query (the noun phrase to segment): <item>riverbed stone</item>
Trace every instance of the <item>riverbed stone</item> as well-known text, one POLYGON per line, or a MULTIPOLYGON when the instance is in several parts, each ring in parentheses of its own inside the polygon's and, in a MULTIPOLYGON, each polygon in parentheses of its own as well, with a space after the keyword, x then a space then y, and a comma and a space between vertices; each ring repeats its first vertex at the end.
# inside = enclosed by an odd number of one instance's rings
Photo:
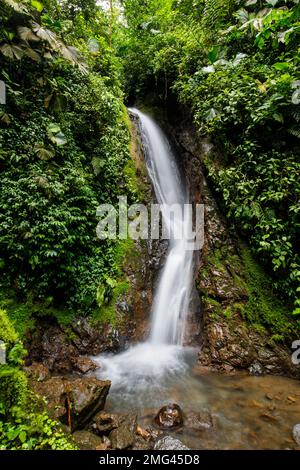
POLYGON ((211 429, 214 426, 212 414, 208 411, 206 410, 202 410, 198 412, 190 412, 185 415, 185 420, 184 422, 185 426, 191 429, 200 430, 207 430, 211 429))
POLYGON ((168 404, 160 409, 156 416, 154 420, 157 425, 162 428, 167 429, 173 428, 177 428, 183 425, 183 414, 181 408, 176 404, 168 404))
POLYGON ((104 444, 101 438, 90 432, 89 431, 81 430, 82 431, 78 431, 74 432, 72 436, 76 444, 79 448, 81 450, 100 450, 104 446, 107 448, 104 444))
POLYGON ((155 442, 154 446, 154 450, 163 450, 161 451, 170 450, 190 450, 187 446, 182 443, 179 439, 174 438, 170 436, 164 436, 155 442))
POLYGON ((120 450, 125 449, 132 447, 135 441, 137 428, 137 415, 126 415, 123 419, 117 428, 112 431, 109 435, 109 440, 110 438, 112 448, 120 450))
POLYGON ((293 428, 292 434, 293 432, 293 437, 296 443, 300 446, 300 424, 296 424, 293 428))
POLYGON ((121 423, 124 418, 124 416, 122 416, 115 414, 108 413, 104 411, 101 411, 95 415, 92 420, 90 427, 93 432, 99 435, 103 435, 108 434, 114 429, 118 427, 121 423))

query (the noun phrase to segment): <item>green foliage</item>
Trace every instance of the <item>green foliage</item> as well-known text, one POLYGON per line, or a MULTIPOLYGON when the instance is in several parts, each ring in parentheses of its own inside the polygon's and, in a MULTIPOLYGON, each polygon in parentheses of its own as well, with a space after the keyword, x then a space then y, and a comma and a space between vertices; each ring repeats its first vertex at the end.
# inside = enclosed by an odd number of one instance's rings
POLYGON ((3 365, 0 368, 0 398, 1 408, 4 412, 4 414, 8 416, 12 414, 15 406, 21 408, 25 408, 27 400, 27 395, 28 391, 27 386, 27 380, 25 374, 20 370, 14 367, 3 365))
POLYGON ((1 287, 13 286, 18 295, 27 299, 27 306, 18 306, 11 316, 24 318, 21 325, 31 327, 29 319, 40 315, 64 311, 63 303, 71 311, 86 315, 97 309, 97 288, 108 278, 116 278, 118 269, 114 259, 115 245, 112 241, 101 241, 96 238, 96 209, 100 203, 115 203, 121 191, 128 193, 129 199, 135 200, 140 196, 130 161, 129 146, 130 137, 119 84, 119 65, 108 43, 109 22, 105 13, 98 8, 94 18, 88 18, 93 3, 76 2, 72 4, 52 2, 42 11, 18 16, 17 24, 11 8, 5 8, 4 26, 12 32, 14 41, 19 41, 20 27, 23 41, 31 41, 36 50, 42 47, 46 57, 40 62, 23 58, 20 64, 8 57, 4 57, 4 69, 0 72, 7 85, 7 105, 3 108, 6 116, 0 131, 1 215, 0 253, 1 287), (84 70, 66 57, 56 55, 56 44, 61 44, 62 35, 77 46, 89 67, 84 70), (91 53, 87 47, 91 37, 99 42, 99 51, 91 53), (40 26, 31 27, 31 14, 40 20, 40 26), (46 309, 44 304, 52 299, 46 309), (73 26, 68 23, 73 18, 73 26))
POLYGON ((54 450, 70 450, 76 448, 68 439, 59 428, 57 423, 49 418, 46 412, 40 410, 39 399, 29 390, 27 378, 25 374, 20 368, 23 362, 22 360, 26 352, 21 344, 18 340, 18 336, 14 330, 9 318, 4 310, 0 310, 0 339, 6 343, 6 364, 0 364, 0 450, 29 450, 33 449, 54 450))
POLYGON ((39 414, 32 412, 28 413, 17 407, 14 411, 14 420, 9 422, 4 422, 0 421, 0 450, 76 450, 76 447, 60 429, 57 423, 51 419, 49 417, 45 412, 39 414))

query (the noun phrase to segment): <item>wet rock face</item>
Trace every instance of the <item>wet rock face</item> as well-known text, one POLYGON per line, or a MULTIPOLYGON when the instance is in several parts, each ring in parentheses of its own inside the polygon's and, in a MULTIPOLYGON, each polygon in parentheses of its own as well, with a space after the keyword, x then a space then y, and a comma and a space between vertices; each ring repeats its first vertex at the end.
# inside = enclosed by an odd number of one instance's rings
POLYGON ((168 404, 160 409, 156 416, 154 420, 155 424, 161 428, 166 429, 177 428, 183 426, 183 414, 181 408, 176 404, 168 404))
POLYGON ((164 450, 162 451, 169 450, 191 450, 186 446, 178 439, 176 439, 170 436, 166 436, 157 440, 154 446, 154 450, 164 450))
POLYGON ((119 338, 110 326, 106 326, 102 328, 92 328, 86 319, 80 318, 69 327, 72 333, 70 336, 70 331, 60 326, 51 319, 51 323, 46 321, 42 322, 37 329, 27 340, 26 346, 29 351, 28 363, 41 362, 49 369, 51 373, 60 374, 68 374, 75 371, 83 374, 95 370, 96 366, 92 360, 87 357, 81 357, 82 354, 99 354, 104 351, 110 351, 114 352, 118 350, 120 346, 119 338))
POLYGON ((89 372, 95 371, 99 367, 94 361, 87 357, 78 357, 73 362, 73 364, 74 370, 82 374, 85 374, 89 372))
POLYGON ((111 383, 108 381, 101 381, 95 378, 91 377, 68 379, 64 377, 53 377, 39 382, 31 380, 31 385, 34 391, 45 398, 49 412, 53 417, 61 421, 71 427, 71 430, 80 429, 98 412, 104 408, 106 398, 110 388, 111 383))
POLYGON ((35 381, 40 382, 50 378, 50 372, 48 368, 44 365, 41 363, 34 362, 31 366, 25 368, 26 373, 29 378, 35 381))
POLYGON ((222 373, 232 373, 236 370, 244 369, 248 370, 249 374, 258 376, 270 373, 280 375, 282 374, 294 377, 299 377, 299 369, 292 364, 290 357, 290 351, 286 347, 279 345, 269 345, 269 335, 265 334, 261 334, 246 326, 242 321, 238 313, 235 313, 229 320, 225 318, 219 318, 216 320, 207 316, 205 324, 205 330, 206 336, 204 345, 199 354, 199 364, 211 370, 215 370, 222 373))

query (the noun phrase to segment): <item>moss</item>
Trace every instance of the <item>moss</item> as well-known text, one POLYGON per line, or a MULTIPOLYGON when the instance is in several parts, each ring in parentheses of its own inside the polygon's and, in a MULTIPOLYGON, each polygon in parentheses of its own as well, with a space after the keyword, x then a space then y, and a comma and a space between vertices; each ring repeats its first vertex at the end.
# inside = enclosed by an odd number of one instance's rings
POLYGON ((10 410, 15 406, 22 407, 24 408, 26 404, 28 391, 28 386, 27 379, 24 373, 17 368, 6 365, 0 367, 0 404, 4 410, 5 414, 9 414, 10 410))
POLYGON ((0 292, 0 308, 5 309, 7 313, 7 316, 20 338, 25 338, 27 332, 33 331, 39 318, 48 317, 56 319, 61 326, 67 326, 72 323, 74 317, 74 313, 72 310, 65 308, 56 308, 51 305, 52 299, 47 299, 42 302, 35 302, 28 300, 25 302, 19 301, 11 291, 0 292))
POLYGON ((50 308, 44 310, 44 316, 48 316, 56 318, 59 324, 60 325, 65 327, 71 324, 74 319, 74 313, 72 310, 64 309, 60 309, 50 308))
POLYGON ((272 282, 270 277, 253 257, 250 248, 246 245, 239 241, 238 246, 239 255, 234 254, 225 246, 218 247, 208 255, 208 275, 206 270, 203 275, 210 276, 211 268, 216 269, 221 275, 224 274, 228 282, 228 288, 235 286, 239 288, 241 293, 245 299, 239 302, 229 297, 225 306, 206 296, 205 299, 208 309, 216 315, 223 314, 228 320, 236 313, 240 314, 249 325, 260 333, 264 333, 268 330, 276 337, 279 335, 287 340, 296 331, 297 327, 296 323, 288 307, 277 297, 272 288, 272 282))
POLYGON ((128 192, 131 196, 136 202, 141 202, 146 200, 147 187, 142 178, 147 176, 147 171, 144 162, 141 158, 141 150, 137 135, 137 132, 127 113, 126 114, 126 124, 131 137, 129 145, 129 154, 131 155, 131 159, 128 160, 125 166, 123 171, 128 192))
POLYGON ((115 288, 113 289, 112 294, 108 303, 101 306, 99 310, 95 312, 91 319, 91 320, 95 325, 95 323, 116 325, 117 321, 116 315, 117 303, 120 297, 128 293, 130 285, 128 280, 126 279, 124 280, 119 280, 115 288))
POLYGON ((271 281, 260 265, 255 261, 248 247, 242 245, 241 250, 241 256, 244 264, 244 268, 246 283, 249 299, 242 312, 243 316, 250 323, 256 325, 262 325, 267 327, 275 334, 279 334, 287 338, 295 328, 288 308, 277 297, 273 291, 271 281))
POLYGON ((13 327, 13 326, 9 320, 9 319, 5 310, 0 309, 0 340, 11 345, 17 342, 18 338, 18 335, 13 327))
POLYGON ((253 330, 260 334, 266 334, 266 332, 267 332, 265 327, 261 324, 257 323, 253 323, 251 326, 253 330))
POLYGON ((222 305, 220 302, 213 298, 206 295, 203 299, 204 303, 206 307, 209 312, 210 317, 213 318, 217 319, 218 316, 222 314, 222 305))
POLYGON ((138 249, 135 244, 135 241, 129 237, 124 240, 120 240, 116 246, 115 251, 115 261, 120 274, 126 269, 130 268, 134 270, 137 269, 140 263, 140 253, 138 249))
POLYGON ((144 201, 145 199, 145 193, 146 191, 145 186, 139 176, 134 162, 133 160, 128 160, 124 168, 124 175, 127 189, 132 198, 137 202, 144 201))
POLYGON ((210 253, 208 259, 209 263, 218 269, 222 271, 223 270, 224 271, 225 270, 224 261, 225 258, 224 253, 222 253, 220 248, 216 248, 213 252, 210 253))
POLYGON ((227 318, 228 318, 228 319, 232 317, 234 312, 233 313, 233 309, 231 305, 230 305, 223 311, 223 315, 227 318))

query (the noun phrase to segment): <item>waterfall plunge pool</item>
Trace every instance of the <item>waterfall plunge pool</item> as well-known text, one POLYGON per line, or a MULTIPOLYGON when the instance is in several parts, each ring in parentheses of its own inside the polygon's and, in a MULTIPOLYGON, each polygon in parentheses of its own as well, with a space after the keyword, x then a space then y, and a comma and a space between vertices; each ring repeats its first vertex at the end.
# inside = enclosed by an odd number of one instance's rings
POLYGON ((293 426, 300 422, 300 385, 299 381, 277 376, 250 376, 246 373, 230 376, 220 375, 215 373, 201 374, 195 365, 197 352, 193 349, 176 346, 159 346, 154 349, 152 344, 142 343, 118 355, 113 356, 103 355, 98 359, 101 366, 97 375, 100 379, 110 379, 113 384, 106 403, 106 411, 112 413, 135 413, 138 417, 138 423, 142 428, 155 427, 154 418, 161 407, 170 403, 178 403, 184 414, 184 427, 174 430, 167 430, 167 434, 179 439, 191 449, 294 449, 298 448, 292 437, 293 426), (188 417, 203 413, 211 415, 213 424, 211 428, 202 427, 198 429, 192 426, 188 417))

